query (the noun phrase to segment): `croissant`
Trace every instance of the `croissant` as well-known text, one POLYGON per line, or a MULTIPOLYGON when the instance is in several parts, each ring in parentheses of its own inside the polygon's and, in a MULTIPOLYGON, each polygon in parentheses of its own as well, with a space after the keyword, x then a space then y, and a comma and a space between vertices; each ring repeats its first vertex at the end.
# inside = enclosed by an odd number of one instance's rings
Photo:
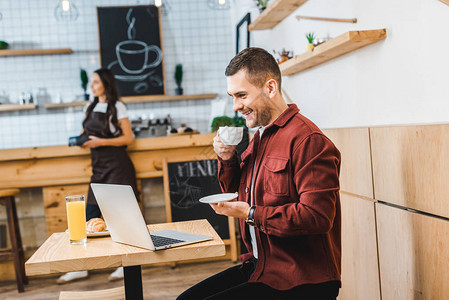
POLYGON ((88 232, 101 232, 106 230, 106 225, 103 219, 99 218, 93 218, 89 220, 86 225, 86 228, 88 232))

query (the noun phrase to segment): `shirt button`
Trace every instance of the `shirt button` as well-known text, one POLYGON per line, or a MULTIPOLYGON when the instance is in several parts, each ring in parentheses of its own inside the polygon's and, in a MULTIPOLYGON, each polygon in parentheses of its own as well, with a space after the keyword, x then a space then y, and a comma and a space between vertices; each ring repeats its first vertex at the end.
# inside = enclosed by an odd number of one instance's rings
POLYGON ((249 192, 249 188, 247 186, 245 189, 246 194, 247 193, 249 192))
POLYGON ((260 226, 260 229, 263 233, 264 231, 264 227, 262 226, 260 226))

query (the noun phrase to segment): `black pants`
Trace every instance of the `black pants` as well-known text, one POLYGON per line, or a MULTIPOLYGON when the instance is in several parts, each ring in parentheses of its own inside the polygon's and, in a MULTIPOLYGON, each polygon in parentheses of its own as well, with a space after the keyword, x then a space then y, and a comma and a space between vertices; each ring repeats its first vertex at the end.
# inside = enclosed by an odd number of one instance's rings
POLYGON ((176 299, 180 300, 219 299, 232 300, 245 299, 243 300, 254 299, 261 300, 265 299, 270 300, 281 299, 285 300, 289 299, 302 300, 335 300, 339 292, 340 283, 337 281, 333 281, 317 284, 307 284, 296 287, 290 290, 282 291, 274 289, 262 283, 249 283, 248 281, 256 266, 257 260, 253 259, 244 263, 242 268, 239 266, 232 267, 226 270, 206 279, 187 290, 176 299))

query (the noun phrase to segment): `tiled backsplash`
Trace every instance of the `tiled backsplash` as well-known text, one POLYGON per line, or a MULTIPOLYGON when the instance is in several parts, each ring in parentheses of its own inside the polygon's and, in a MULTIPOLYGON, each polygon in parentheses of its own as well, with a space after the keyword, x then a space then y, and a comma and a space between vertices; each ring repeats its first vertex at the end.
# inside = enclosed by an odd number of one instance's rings
MULTIPOLYGON (((80 83, 79 74, 80 67, 86 69, 89 75, 100 66, 99 57, 96 6, 152 5, 154 1, 119 0, 72 0, 79 12, 78 20, 71 22, 56 21, 54 11, 58 1, 52 0, 1 0, 0 11, 3 17, 0 21, 0 40, 7 41, 12 49, 30 48, 35 49, 72 48, 73 54, 35 56, 0 57, 0 96, 7 95, 11 103, 17 103, 21 92, 32 90, 35 100, 40 88, 44 88, 48 96, 46 102, 57 101, 60 97, 64 103, 79 100, 83 93, 80 83)), ((168 9, 163 11, 161 18, 166 84, 167 94, 173 95, 176 86, 174 80, 174 71, 176 63, 182 63, 184 71, 183 87, 185 94, 219 93, 221 97, 226 97, 226 81, 224 75, 225 67, 234 54, 233 25, 231 21, 230 10, 212 10, 206 0, 165 0, 168 9)), ((0 112, 0 149, 56 145, 66 144, 69 136, 80 134, 83 115, 81 107, 60 109, 45 109, 41 100, 39 110, 32 111, 0 112)), ((130 118, 145 116, 163 117, 170 113, 175 127, 183 123, 204 133, 209 131, 209 120, 213 99, 127 104, 130 118)), ((232 116, 232 105, 228 105, 227 115, 232 116)))

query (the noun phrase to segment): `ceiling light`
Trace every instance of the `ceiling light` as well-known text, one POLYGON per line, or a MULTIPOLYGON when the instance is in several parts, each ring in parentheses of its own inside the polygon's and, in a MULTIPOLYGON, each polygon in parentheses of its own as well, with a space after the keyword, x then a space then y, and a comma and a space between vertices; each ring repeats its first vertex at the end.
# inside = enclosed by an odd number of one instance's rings
POLYGON ((155 5, 156 7, 160 7, 162 4, 162 0, 155 0, 155 5))
POLYGON ((55 8, 54 12, 55 18, 59 21, 74 21, 78 18, 79 14, 78 10, 73 1, 69 0, 60 0, 55 8))
POLYGON ((70 9, 70 1, 68 0, 62 0, 61 5, 61 7, 64 12, 68 12, 70 9))
POLYGON ((230 1, 222 0, 208 0, 207 2, 210 9, 217 10, 228 10, 230 7, 230 1))

